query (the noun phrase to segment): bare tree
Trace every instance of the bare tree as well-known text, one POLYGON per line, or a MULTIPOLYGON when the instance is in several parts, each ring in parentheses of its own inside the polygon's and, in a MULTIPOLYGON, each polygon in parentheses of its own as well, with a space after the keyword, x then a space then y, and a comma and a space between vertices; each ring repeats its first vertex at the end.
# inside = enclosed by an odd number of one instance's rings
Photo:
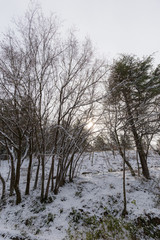
POLYGON ((86 40, 81 46, 75 37, 72 32, 69 39, 65 44, 67 47, 63 52, 60 57, 60 63, 57 69, 57 79, 56 83, 58 103, 56 114, 57 120, 55 135, 54 140, 54 147, 51 167, 50 170, 47 187, 46 198, 48 194, 49 184, 50 180, 53 175, 55 156, 58 162, 54 191, 54 193, 57 193, 60 186, 64 184, 67 172, 70 166, 70 173, 72 172, 73 162, 74 156, 77 151, 82 151, 80 145, 84 144, 84 138, 81 142, 77 139, 81 138, 83 131, 82 131, 91 114, 94 109, 93 104, 96 98, 96 86, 106 73, 106 69, 103 67, 105 66, 103 61, 99 61, 93 58, 93 55, 90 41, 86 40), (82 125, 84 127, 78 128, 73 128, 77 120, 77 119, 81 119, 82 125))
POLYGON ((125 154, 127 149, 128 151, 128 146, 126 143, 130 135, 130 131, 128 131, 127 124, 127 120, 125 114, 124 116, 124 111, 121 110, 125 107, 124 106, 121 102, 118 103, 113 100, 113 97, 112 100, 110 95, 109 94, 108 99, 109 100, 105 99, 104 108, 104 113, 103 115, 104 119, 103 123, 106 129, 106 131, 109 137, 108 140, 109 144, 113 149, 118 150, 120 155, 125 163, 129 169, 133 177, 134 175, 135 177, 135 173, 131 165, 127 159, 126 154, 125 154))
POLYGON ((37 188, 39 177, 41 182, 41 188, 40 193, 42 201, 48 197, 50 187, 51 185, 51 191, 58 192, 59 187, 65 183, 67 175, 69 174, 69 180, 73 179, 75 168, 80 157, 85 148, 88 133, 84 136, 84 128, 93 111, 98 92, 96 86, 106 74, 106 65, 104 61, 95 59, 92 50, 91 42, 87 40, 80 44, 73 33, 69 35, 67 40, 60 39, 58 22, 55 17, 45 18, 40 9, 35 8, 26 12, 24 19, 17 23, 15 31, 8 32, 0 44, 0 87, 1 93, 0 106, 0 130, 1 142, 9 155, 11 168, 11 175, 10 194, 16 193, 16 203, 21 203, 21 190, 19 186, 21 173, 21 166, 24 161, 28 161, 27 178, 25 193, 27 196, 30 192, 30 184, 32 173, 33 159, 38 158, 38 164, 35 179, 34 188, 37 188), (77 127, 74 127, 78 118, 82 124, 77 127), (54 132, 50 131, 51 126, 53 126, 54 132), (50 156, 47 163, 46 156, 50 156))

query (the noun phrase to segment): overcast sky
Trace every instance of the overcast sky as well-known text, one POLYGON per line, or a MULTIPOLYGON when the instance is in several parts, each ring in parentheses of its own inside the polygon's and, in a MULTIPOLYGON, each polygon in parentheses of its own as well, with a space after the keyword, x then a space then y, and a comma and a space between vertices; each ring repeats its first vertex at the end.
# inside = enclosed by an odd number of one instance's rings
MULTIPOLYGON (((135 54, 140 57, 151 54, 155 52, 156 63, 160 63, 160 0, 38 0, 45 14, 49 14, 49 12, 53 12, 63 20, 65 28, 75 27, 78 31, 79 38, 83 38, 86 36, 90 37, 94 45, 99 51, 102 54, 109 58, 115 57, 121 53, 130 53, 135 54)), ((0 32, 4 31, 9 26, 12 19, 14 17, 23 15, 28 6, 29 0, 0 0, 0 32)))

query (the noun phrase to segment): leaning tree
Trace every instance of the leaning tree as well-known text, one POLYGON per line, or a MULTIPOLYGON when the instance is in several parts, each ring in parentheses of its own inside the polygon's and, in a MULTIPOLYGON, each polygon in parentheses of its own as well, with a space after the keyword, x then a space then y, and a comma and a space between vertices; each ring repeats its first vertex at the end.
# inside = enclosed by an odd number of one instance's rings
POLYGON ((118 117, 117 115, 119 121, 122 120, 121 123, 122 124, 121 129, 128 129, 132 134, 139 157, 141 163, 143 175, 147 178, 149 178, 149 170, 147 164, 147 155, 145 151, 144 143, 147 137, 153 138, 157 128, 158 116, 156 113, 157 104, 156 106, 156 100, 160 92, 156 90, 159 83, 160 72, 159 71, 159 66, 155 69, 153 68, 152 59, 151 57, 147 57, 142 59, 142 60, 134 56, 128 55, 122 55, 119 59, 114 62, 111 68, 109 79, 109 87, 110 99, 112 99, 111 104, 118 105, 122 105, 119 108, 118 117))

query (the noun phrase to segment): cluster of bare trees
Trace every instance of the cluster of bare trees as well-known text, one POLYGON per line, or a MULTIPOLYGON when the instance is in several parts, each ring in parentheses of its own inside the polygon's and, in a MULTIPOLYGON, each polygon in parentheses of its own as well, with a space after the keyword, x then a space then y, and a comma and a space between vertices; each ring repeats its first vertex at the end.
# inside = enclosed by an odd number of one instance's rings
MULTIPOLYGON (((0 43, 0 153, 8 155, 10 168, 10 178, 9 195, 16 194, 16 205, 22 201, 20 184, 21 178, 21 167, 24 160, 28 164, 26 176, 26 182, 25 195, 30 194, 32 178, 33 189, 37 189, 40 182, 40 191, 41 201, 47 199, 50 191, 56 194, 67 178, 72 182, 78 161, 89 144, 88 137, 91 131, 85 127, 87 123, 95 114, 103 126, 103 134, 96 137, 95 149, 106 150, 117 148, 124 161, 124 170, 126 163, 134 176, 135 174, 133 168, 127 160, 125 152, 126 148, 135 147, 141 164, 143 176, 150 178, 147 162, 148 149, 155 135, 159 133, 160 87, 160 67, 154 68, 152 62, 152 58, 148 57, 141 60, 134 56, 123 55, 112 64, 108 78, 108 67, 104 61, 95 58, 92 49, 91 42, 86 39, 82 44, 77 40, 73 32, 62 38, 60 34, 58 20, 53 16, 46 19, 38 8, 27 12, 23 20, 17 23, 15 30, 9 30, 0 43), (98 100, 103 99, 103 109, 99 111, 98 100), (32 170, 35 159, 37 159, 37 168, 34 175, 32 170), (103 82, 106 88, 100 87, 103 82), (100 112, 104 112, 101 116, 97 116, 100 112), (47 158, 49 161, 46 168, 47 158)), ((0 177, 3 187, 2 198, 5 198, 5 179, 1 171, 0 177)))
MULTIPOLYGON (((106 73, 106 67, 104 61, 95 59, 92 50, 91 44, 89 40, 79 43, 74 34, 70 33, 65 40, 60 36, 58 20, 52 16, 46 19, 38 8, 27 12, 24 19, 16 25, 15 31, 9 31, 0 42, 0 90, 1 94, 0 101, 0 147, 2 152, 8 155, 10 166, 10 195, 16 194, 16 205, 22 201, 20 185, 21 169, 23 161, 28 161, 28 167, 26 177, 27 182, 25 192, 26 195, 30 193, 31 183, 31 174, 34 179, 34 189, 36 189, 38 181, 41 181, 41 186, 40 193, 42 202, 48 197, 49 191, 58 192, 59 187, 65 183, 67 176, 72 181, 77 163, 88 144, 87 139, 89 132, 85 127, 94 109, 94 102, 97 96, 97 85, 106 73), (32 173, 33 158, 38 160, 37 170, 35 176, 32 173), (50 156, 50 167, 49 172, 46 171, 46 156, 50 156)), ((5 181, 1 172, 0 179, 3 184, 3 198, 5 194, 5 181)))

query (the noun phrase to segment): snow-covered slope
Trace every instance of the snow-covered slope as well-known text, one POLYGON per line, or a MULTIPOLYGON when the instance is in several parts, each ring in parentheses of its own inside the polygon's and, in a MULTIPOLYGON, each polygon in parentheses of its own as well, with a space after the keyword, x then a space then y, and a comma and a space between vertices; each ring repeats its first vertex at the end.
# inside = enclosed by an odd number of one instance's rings
MULTIPOLYGON (((50 195, 48 203, 40 203, 39 192, 32 190, 30 196, 23 196, 23 202, 15 207, 15 198, 8 197, 4 206, 1 202, 0 217, 0 239, 18 239, 45 240, 58 240, 67 239, 67 235, 71 236, 72 231, 76 232, 83 231, 84 220, 88 219, 89 222, 94 217, 95 221, 102 219, 106 215, 111 215, 117 218, 121 218, 123 207, 123 199, 122 160, 118 153, 114 157, 111 152, 99 152, 91 154, 86 152, 77 170, 77 177, 75 178, 73 183, 66 183, 64 187, 62 187, 57 195, 50 195), (10 237, 17 236, 17 238, 12 238, 10 237)), ((142 216, 148 216, 148 218, 160 219, 160 156, 150 153, 148 161, 150 170, 151 180, 146 181, 143 177, 131 176, 129 170, 126 170, 127 209, 128 213, 125 221, 133 221, 138 219, 142 216)), ((134 151, 129 151, 127 156, 132 165, 135 170, 137 169, 137 163, 134 151)), ((7 162, 1 162, 1 172, 7 176, 7 162)), ((25 189, 25 174, 22 174, 21 181, 22 189, 25 189)), ((87 230, 87 226, 85 223, 85 231, 87 230)), ((84 239, 78 237, 74 239, 84 239)))

